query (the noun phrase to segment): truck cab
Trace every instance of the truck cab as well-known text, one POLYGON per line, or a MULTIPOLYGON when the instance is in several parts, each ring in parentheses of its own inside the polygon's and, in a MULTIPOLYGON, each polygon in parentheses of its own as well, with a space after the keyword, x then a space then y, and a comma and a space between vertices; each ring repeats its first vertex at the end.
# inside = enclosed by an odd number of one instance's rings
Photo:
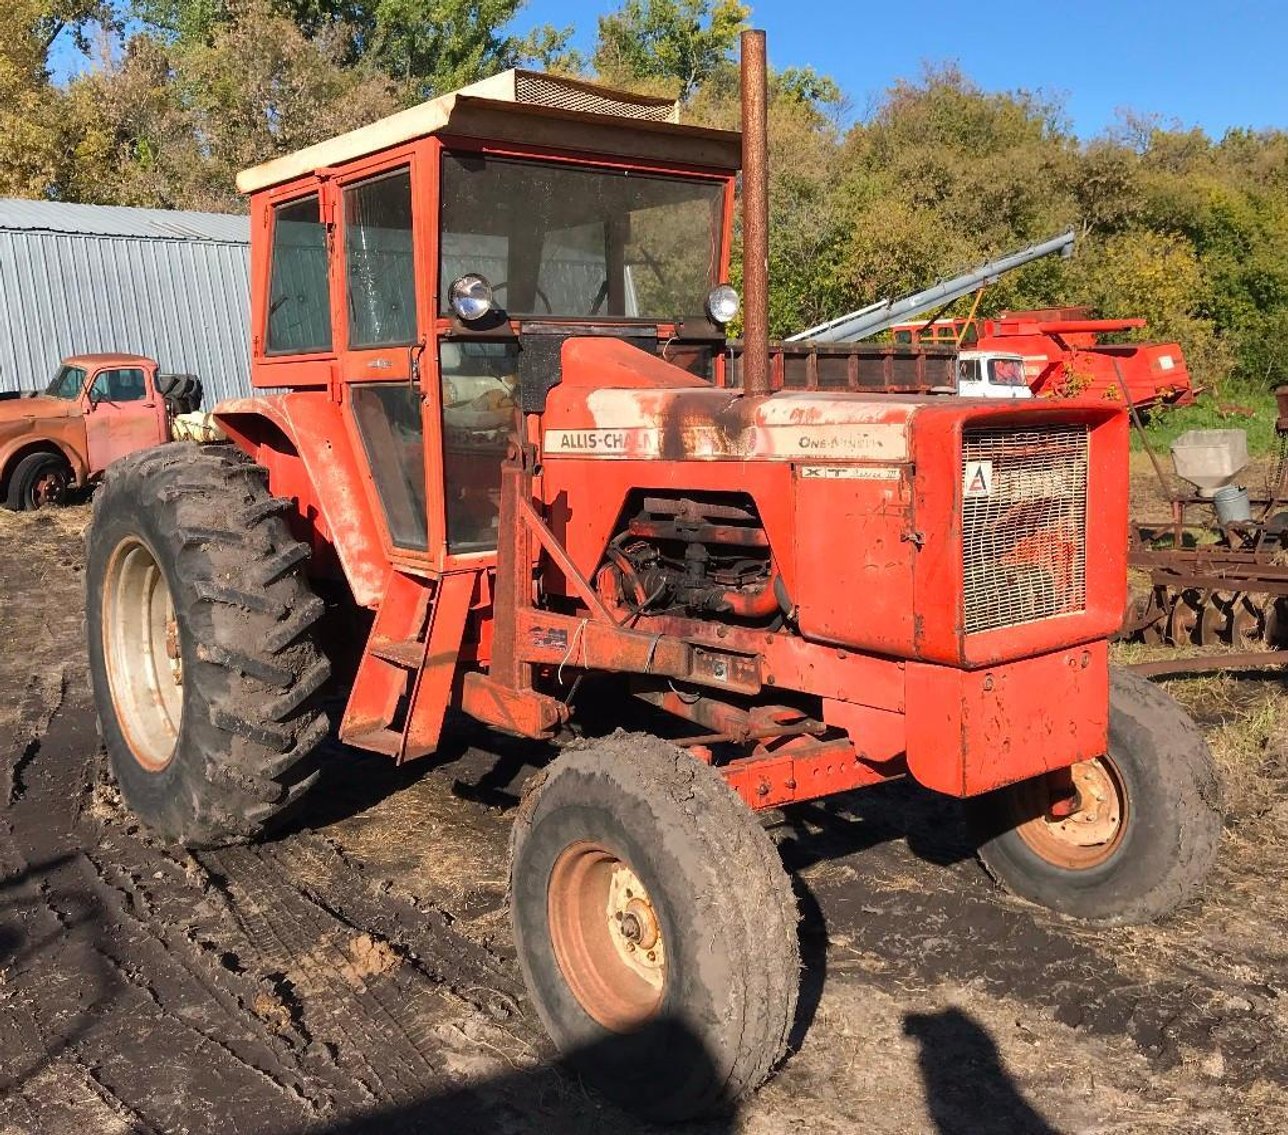
POLYGON ((169 438, 167 404, 157 385, 158 363, 146 356, 114 353, 75 355, 64 360, 42 392, 0 400, 0 495, 10 509, 31 509, 62 503, 71 489, 83 487, 101 474, 111 462, 129 452, 157 445, 169 438))
POLYGON ((1004 399, 1026 399, 1034 397, 1026 381, 1023 357, 1017 354, 970 350, 960 352, 958 359, 958 395, 965 397, 1004 399))

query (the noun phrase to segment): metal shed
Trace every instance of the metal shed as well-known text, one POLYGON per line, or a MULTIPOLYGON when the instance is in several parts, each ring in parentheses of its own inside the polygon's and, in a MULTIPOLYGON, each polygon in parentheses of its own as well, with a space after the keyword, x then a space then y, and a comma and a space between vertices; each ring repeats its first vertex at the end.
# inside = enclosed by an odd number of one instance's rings
POLYGON ((138 353, 156 358, 165 371, 199 374, 204 383, 207 407, 222 398, 249 395, 249 220, 246 216, 0 199, 0 391, 39 388, 48 381, 60 359, 70 354, 105 351, 138 353))

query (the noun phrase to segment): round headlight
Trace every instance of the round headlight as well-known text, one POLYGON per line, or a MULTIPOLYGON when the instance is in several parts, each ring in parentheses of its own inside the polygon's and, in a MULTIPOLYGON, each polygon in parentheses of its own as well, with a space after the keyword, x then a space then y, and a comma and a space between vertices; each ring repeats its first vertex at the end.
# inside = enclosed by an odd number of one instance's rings
POLYGON ((738 294, 732 286, 727 283, 722 283, 713 288, 709 293, 707 299, 707 310, 712 319, 718 324, 727 325, 737 316, 740 306, 740 300, 738 294))
POLYGON ((464 321, 471 322, 480 319, 493 309, 494 304, 493 289, 487 279, 480 275, 471 273, 461 276, 451 284, 449 292, 450 305, 457 316, 464 321))

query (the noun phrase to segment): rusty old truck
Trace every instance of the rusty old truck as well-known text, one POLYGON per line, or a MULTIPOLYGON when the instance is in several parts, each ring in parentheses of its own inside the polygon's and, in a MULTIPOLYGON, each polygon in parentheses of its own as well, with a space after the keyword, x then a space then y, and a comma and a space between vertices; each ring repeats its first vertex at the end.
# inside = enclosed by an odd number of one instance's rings
POLYGON ((0 395, 0 500, 12 510, 29 510, 64 503, 71 492, 93 483, 116 458, 171 440, 173 418, 194 411, 201 402, 201 384, 193 375, 160 374, 157 362, 145 356, 120 353, 75 355, 64 360, 45 389, 40 393, 0 395))

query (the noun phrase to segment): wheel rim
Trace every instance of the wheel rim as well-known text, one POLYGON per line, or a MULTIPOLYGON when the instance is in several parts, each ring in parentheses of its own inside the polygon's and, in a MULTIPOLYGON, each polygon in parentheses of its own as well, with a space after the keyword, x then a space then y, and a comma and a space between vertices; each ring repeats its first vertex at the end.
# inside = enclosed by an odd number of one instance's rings
POLYGON ((68 483, 66 474, 59 469, 51 469, 36 478, 30 487, 30 503, 37 508, 50 505, 61 504, 65 498, 68 483))
POLYGON ((181 721, 183 696, 182 652, 172 598, 156 557, 140 539, 129 537, 116 546, 109 561, 103 588, 103 621, 104 653, 109 687, 117 718, 134 759, 152 773, 164 769, 173 758, 181 721))
POLYGON ((1027 818, 1016 825, 1016 831, 1032 851, 1051 864, 1069 870, 1086 870, 1100 865, 1113 856, 1121 844, 1129 819, 1129 800, 1116 766, 1108 756, 1074 764, 1069 771, 1077 797, 1076 808, 1066 813, 1057 813, 1050 778, 1041 777, 1017 787, 1016 798, 1027 818))
POLYGON ((554 956, 567 984, 584 1011, 605 1029, 621 1033, 640 1026, 658 1012, 665 993, 668 964, 659 916, 646 889, 633 869, 615 854, 593 842, 580 841, 567 847, 555 862, 548 886, 548 919, 554 956))

